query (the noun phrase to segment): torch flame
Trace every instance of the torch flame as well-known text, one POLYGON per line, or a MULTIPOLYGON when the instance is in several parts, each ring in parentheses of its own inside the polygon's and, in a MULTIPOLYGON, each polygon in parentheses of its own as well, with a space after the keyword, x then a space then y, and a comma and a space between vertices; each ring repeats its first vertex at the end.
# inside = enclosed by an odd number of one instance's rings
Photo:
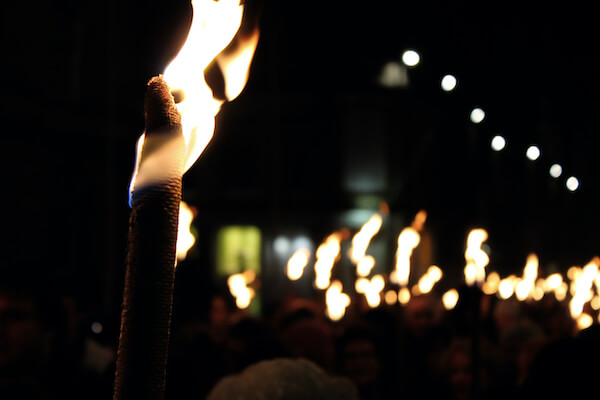
MULTIPOLYGON (((192 6, 194 15, 186 41, 178 54, 166 68, 163 75, 172 92, 178 94, 182 99, 176 106, 182 118, 182 130, 186 145, 184 164, 184 172, 188 170, 196 161, 213 136, 215 125, 215 117, 224 101, 213 97, 213 92, 204 79, 204 72, 214 59, 221 69, 225 80, 225 89, 227 100, 231 101, 241 92, 247 80, 249 67, 258 41, 259 33, 257 28, 247 35, 239 34, 244 8, 237 0, 192 0, 192 6), (230 48, 231 51, 223 52, 230 48)), ((130 199, 138 173, 141 150, 145 134, 138 139, 136 165, 130 187, 130 199)), ((153 177, 143 177, 151 182, 153 177)))
POLYGON ((330 286, 330 282, 332 269, 339 256, 341 248, 341 242, 348 233, 346 229, 333 233, 327 237, 323 243, 317 248, 316 255, 316 261, 314 266, 315 274, 315 286, 319 289, 323 290, 330 286))
POLYGON ((485 280, 485 268, 489 262, 489 257, 481 248, 482 243, 487 240, 488 236, 487 232, 483 229, 473 229, 469 234, 467 240, 467 247, 465 251, 465 255, 466 265, 464 271, 466 284, 471 286, 475 284, 475 283, 480 284, 485 280))
POLYGON ((382 275, 374 275, 371 280, 364 278, 360 278, 356 280, 355 286, 356 292, 364 295, 370 308, 374 308, 379 306, 381 301, 381 292, 385 286, 385 281, 382 275))
POLYGON ((259 34, 257 28, 247 37, 240 37, 231 53, 221 54, 234 38, 241 25, 244 8, 237 0, 192 0, 194 17, 185 43, 177 56, 167 67, 164 73, 164 78, 173 92, 181 92, 183 100, 176 105, 181 114, 183 133, 186 140, 185 172, 194 164, 212 137, 215 124, 214 119, 224 101, 215 98, 204 78, 204 71, 215 58, 222 70, 226 83, 226 96, 229 101, 233 100, 242 90, 246 82, 249 68, 258 40, 259 34))
POLYGON ((290 280, 297 280, 301 278, 304 270, 310 258, 310 252, 307 248, 302 248, 295 251, 288 261, 287 266, 287 275, 290 280))
POLYGON ((524 301, 528 296, 532 295, 535 287, 535 282, 537 278, 538 272, 539 262, 538 258, 536 254, 533 253, 528 256, 525 268, 524 269, 522 278, 519 282, 515 288, 515 294, 518 300, 524 301))
POLYGON ((355 264, 359 263, 361 259, 365 257, 366 250, 371 240, 380 230, 383 221, 381 215, 377 214, 373 214, 370 218, 355 235, 352 240, 352 247, 350 251, 350 258, 355 264))
POLYGON ((227 281, 229 289, 233 297, 235 298, 237 307, 243 309, 248 308, 255 294, 255 290, 247 286, 254 281, 256 277, 255 271, 247 270, 242 273, 234 274, 229 277, 227 281))
POLYGON ((391 279, 402 286, 406 286, 408 283, 410 272, 410 259, 413 251, 420 241, 420 235, 417 230, 412 227, 406 227, 401 232, 398 238, 398 245, 396 257, 396 264, 395 269, 392 273, 391 279))
POLYGON ((188 206, 185 202, 181 201, 180 205, 178 229, 177 246, 177 260, 180 261, 184 260, 189 250, 194 244, 196 239, 190 230, 192 221, 193 221, 195 214, 194 210, 188 206))
POLYGON ((337 280, 332 282, 330 286, 326 292, 326 296, 327 314, 330 319, 334 321, 340 320, 345 314, 345 309, 349 306, 350 302, 350 297, 346 294, 342 292, 342 283, 337 280))

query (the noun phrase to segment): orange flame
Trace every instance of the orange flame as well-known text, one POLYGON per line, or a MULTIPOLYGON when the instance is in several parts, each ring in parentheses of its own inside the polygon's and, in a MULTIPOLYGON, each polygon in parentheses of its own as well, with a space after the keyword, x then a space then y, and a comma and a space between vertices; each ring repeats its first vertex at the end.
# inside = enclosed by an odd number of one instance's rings
POLYGON ((355 235, 352 240, 352 247, 350 251, 350 259, 357 265, 364 256, 365 258, 366 250, 371 240, 380 230, 383 221, 381 215, 377 214, 373 214, 370 218, 355 235))
POLYGON ((291 280, 297 280, 301 278, 305 268, 310 258, 310 250, 302 248, 295 251, 288 261, 287 266, 287 277, 291 280))
POLYGON ((323 290, 330 286, 330 282, 332 269, 339 256, 341 248, 341 241, 345 238, 348 233, 346 229, 333 233, 327 237, 323 243, 317 248, 316 255, 316 261, 314 266, 315 274, 315 286, 319 289, 323 290))
POLYGON ((330 286, 326 292, 326 301, 327 309, 326 311, 327 315, 331 320, 336 321, 340 320, 345 314, 346 309, 350 303, 350 297, 346 294, 342 292, 342 283, 337 280, 332 282, 330 286))
POLYGON ((239 38, 236 42, 233 51, 224 54, 223 51, 235 37, 241 25, 244 8, 238 0, 192 0, 194 17, 185 43, 177 56, 167 67, 164 73, 164 78, 172 90, 183 93, 183 100, 176 105, 182 117, 183 134, 186 140, 185 172, 193 165, 211 139, 214 132, 215 117, 224 101, 213 97, 212 91, 204 79, 204 71, 214 59, 220 66, 225 79, 225 93, 228 101, 237 97, 244 87, 247 80, 249 67, 258 42, 259 33, 257 29, 253 30, 249 36, 239 38))
POLYGON ((374 275, 371 280, 363 277, 356 280, 355 287, 357 293, 364 294, 367 301, 369 307, 374 308, 379 306, 381 301, 381 292, 385 286, 385 281, 382 275, 374 275))
POLYGON ((396 256, 396 264, 395 269, 390 277, 393 282, 398 283, 402 286, 406 286, 408 284, 410 273, 410 260, 413 251, 420 241, 420 235, 416 229, 412 227, 405 227, 398 236, 398 246, 396 256))
POLYGON ((475 283, 480 284, 485 280, 485 268, 489 262, 489 257, 481 248, 482 243, 487 240, 488 236, 487 232, 483 229, 473 229, 469 234, 467 240, 467 247, 465 251, 465 255, 466 265, 464 269, 465 281, 470 286, 474 285, 475 283))
POLYGON ((186 204, 183 200, 180 204, 177 244, 177 260, 180 261, 184 260, 189 250, 194 244, 196 240, 190 229, 191 228, 191 224, 195 216, 195 211, 186 204))
POLYGON ((254 290, 247 286, 255 280, 256 276, 255 272, 251 270, 247 270, 242 273, 230 275, 227 281, 229 289, 233 297, 235 298, 237 307, 241 309, 245 309, 250 305, 251 301, 255 294, 254 290))

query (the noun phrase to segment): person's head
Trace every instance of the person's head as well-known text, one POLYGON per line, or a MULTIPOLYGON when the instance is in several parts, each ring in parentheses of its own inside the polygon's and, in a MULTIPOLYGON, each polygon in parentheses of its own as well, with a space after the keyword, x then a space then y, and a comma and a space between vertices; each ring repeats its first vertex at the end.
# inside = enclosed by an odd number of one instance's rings
POLYGON ((208 396, 207 400, 224 400, 242 398, 249 400, 268 399, 277 400, 281 399, 290 400, 354 400, 359 398, 356 388, 347 379, 330 377, 322 370, 311 362, 301 359, 278 358, 271 360, 259 362, 250 366, 237 375, 228 376, 219 381, 208 396))
POLYGON ((382 365, 378 347, 379 343, 375 332, 369 325, 356 325, 348 328, 341 339, 339 348, 340 364, 340 369, 343 374, 349 378, 358 386, 368 385, 375 383, 380 376, 382 365))
POLYGON ((426 295, 412 297, 406 307, 406 321, 408 329, 415 337, 422 338, 431 330, 435 323, 435 309, 432 298, 426 295))
POLYGON ((471 343, 467 340, 455 340, 448 347, 441 360, 441 371, 449 386, 454 399, 464 400, 472 398, 473 379, 471 343))
POLYGON ((0 371, 15 374, 33 371, 42 367, 48 360, 57 331, 58 327, 60 303, 52 298, 43 294, 40 289, 23 280, 16 280, 6 277, 0 285, 0 371))

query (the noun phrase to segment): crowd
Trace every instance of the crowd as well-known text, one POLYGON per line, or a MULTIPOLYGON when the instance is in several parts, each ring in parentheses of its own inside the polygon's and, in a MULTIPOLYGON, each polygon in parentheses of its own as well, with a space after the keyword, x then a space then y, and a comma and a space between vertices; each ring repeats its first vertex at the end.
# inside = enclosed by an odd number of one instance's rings
MULTIPOLYGON (((414 296, 408 304, 369 308, 360 295, 355 298, 345 317, 337 323, 327 319, 319 302, 288 296, 271 315, 258 318, 237 309, 227 293, 215 293, 199 312, 174 314, 167 372, 167 400, 192 399, 268 398, 303 399, 510 399, 572 397, 597 392, 597 380, 600 375, 600 327, 597 323, 582 331, 577 330, 564 303, 549 295, 537 302, 521 302, 482 295, 479 291, 465 287, 455 308, 447 312, 435 295, 414 296)), ((0 399, 111 399, 115 349, 95 342, 82 322, 81 311, 73 299, 53 292, 51 287, 4 278, 0 282, 0 399)))

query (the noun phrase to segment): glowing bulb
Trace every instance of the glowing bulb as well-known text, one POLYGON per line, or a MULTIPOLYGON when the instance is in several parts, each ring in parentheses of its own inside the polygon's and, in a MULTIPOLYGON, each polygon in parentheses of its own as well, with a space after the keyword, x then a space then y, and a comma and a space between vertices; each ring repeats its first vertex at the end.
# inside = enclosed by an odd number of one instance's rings
POLYGON ((453 90, 456 86, 457 84, 457 80, 455 76, 448 74, 442 78, 441 83, 441 87, 444 91, 448 92, 453 90))
POLYGON ((540 149, 535 145, 530 145, 532 146, 529 146, 526 152, 526 155, 529 160, 534 161, 538 159, 540 157, 541 153, 540 149))
POLYGON ((557 178, 561 176, 562 172, 562 168, 560 164, 554 164, 550 167, 549 172, 549 173, 553 178, 557 178))
POLYGON ((482 122, 484 120, 485 116, 485 112, 480 108, 475 108, 471 111, 470 116, 470 118, 473 123, 478 124, 482 122))
POLYGON ((412 50, 406 50, 402 55, 402 59, 403 63, 407 66, 412 67, 416 66, 420 61, 420 56, 416 51, 412 50))
POLYGON ((494 151, 501 151, 506 145, 506 141, 504 137, 499 135, 495 135, 491 142, 491 146, 494 151))
POLYGON ((577 190, 580 184, 579 180, 575 177, 573 175, 566 180, 566 186, 569 191, 573 191, 572 192, 577 190))
POLYGON ((93 333, 98 334, 102 333, 103 329, 103 327, 102 323, 98 322, 93 322, 91 325, 91 329, 93 333))

